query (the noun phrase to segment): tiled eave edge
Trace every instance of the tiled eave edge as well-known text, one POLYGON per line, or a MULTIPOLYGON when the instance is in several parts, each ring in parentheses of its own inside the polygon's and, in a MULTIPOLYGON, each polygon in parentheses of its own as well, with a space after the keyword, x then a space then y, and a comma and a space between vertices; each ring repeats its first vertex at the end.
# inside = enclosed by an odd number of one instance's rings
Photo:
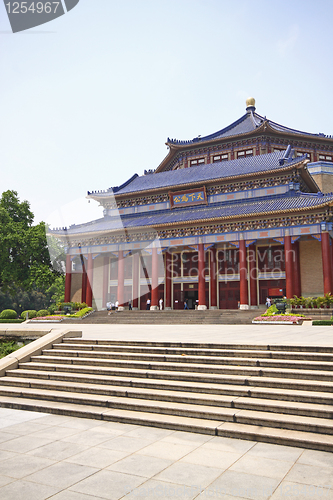
POLYGON ((193 142, 186 144, 182 144, 166 143, 170 148, 170 150, 174 150, 176 153, 180 150, 184 150, 184 151, 203 146, 206 147, 222 141, 226 141, 228 142, 232 141, 236 139, 239 140, 240 136, 245 138, 251 137, 264 132, 266 128, 267 123, 265 122, 258 127, 251 131, 244 133, 237 134, 226 136, 220 136, 215 138, 204 140, 204 138, 199 140, 198 142, 193 142))
POLYGON ((257 135, 259 130, 259 133, 263 133, 265 129, 264 130, 263 123, 261 126, 252 131, 242 134, 231 135, 226 137, 220 137, 212 139, 206 140, 201 140, 197 142, 193 143, 185 144, 181 144, 165 143, 170 149, 169 153, 157 168, 155 173, 159 173, 164 171, 164 169, 173 159, 180 151, 184 151, 184 153, 193 149, 199 149, 202 147, 206 147, 217 144, 223 142, 231 142, 235 140, 239 140, 241 138, 247 139, 257 135))
POLYGON ((108 229, 101 231, 92 231, 85 233, 84 232, 71 235, 70 233, 66 235, 59 235, 55 234, 53 235, 62 238, 71 238, 76 239, 79 237, 98 237, 106 234, 129 233, 135 233, 142 230, 149 231, 149 230, 156 231, 172 227, 188 225, 189 226, 206 224, 229 220, 244 220, 256 217, 265 217, 282 214, 306 212, 320 210, 318 209, 333 207, 333 200, 330 202, 326 202, 319 205, 308 207, 294 208, 286 210, 277 210, 269 212, 263 212, 259 213, 255 212, 244 215, 236 215, 225 217, 218 217, 203 219, 199 219, 188 221, 167 223, 159 225, 157 224, 138 226, 129 229, 125 228, 121 230, 117 229, 117 230, 108 229))
POLYGON ((208 140, 204 140, 193 143, 185 144, 179 144, 167 143, 165 144, 171 148, 168 154, 156 169, 155 173, 159 173, 164 171, 164 169, 168 164, 180 151, 184 151, 184 153, 194 148, 198 149, 202 147, 207 147, 220 142, 231 142, 236 140, 252 138, 257 136, 259 134, 273 134, 286 139, 293 137, 297 140, 303 140, 307 142, 320 142, 324 143, 330 140, 333 144, 333 139, 326 137, 324 137, 293 131, 293 129, 282 131, 276 129, 271 126, 268 121, 264 121, 259 127, 247 133, 231 135, 226 137, 220 137, 208 140))
MULTIPOLYGON (((304 166, 310 161, 307 159, 303 159, 298 162, 290 165, 286 165, 278 169, 274 169, 265 171, 258 171, 245 174, 235 175, 231 176, 185 183, 183 184, 176 184, 165 187, 148 189, 121 194, 115 194, 114 197, 117 200, 140 196, 144 196, 148 194, 157 194, 169 191, 176 188, 178 189, 199 187, 203 185, 207 185, 225 182, 235 181, 249 178, 276 175, 294 169, 301 169, 304 164, 304 166)), ((88 196, 98 201, 107 200, 107 194, 98 196, 94 197, 88 196)), ((319 189, 309 173, 305 179, 312 181, 313 185, 316 189, 317 192, 319 189)))
POLYGON ((305 160, 304 163, 305 163, 304 166, 306 168, 297 167, 300 173, 300 175, 306 184, 313 189, 314 192, 318 192, 321 190, 320 189, 316 182, 308 170, 306 166, 307 163, 309 163, 309 160, 305 160))

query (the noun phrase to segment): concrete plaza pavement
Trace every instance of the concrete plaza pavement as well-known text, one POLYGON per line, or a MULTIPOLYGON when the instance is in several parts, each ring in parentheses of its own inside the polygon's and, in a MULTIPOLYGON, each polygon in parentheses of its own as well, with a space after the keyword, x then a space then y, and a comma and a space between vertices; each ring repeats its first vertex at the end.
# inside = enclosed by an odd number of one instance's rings
MULTIPOLYGON (((176 325, 102 324, 86 324, 76 321, 72 323, 38 323, 26 322, 19 326, 24 330, 63 330, 68 329, 82 331, 82 338, 87 339, 139 340, 148 341, 165 341, 180 342, 254 344, 269 345, 277 344, 288 345, 320 345, 333 346, 333 328, 328 326, 312 326, 312 321, 304 321, 302 325, 267 325, 260 324, 238 325, 204 325, 196 324, 176 325)), ((0 327, 10 330, 18 330, 18 326, 14 324, 4 324, 0 327)))
MULTIPOLYGON (((0 408, 0 500, 40 500, 52 498, 56 500, 125 499, 163 499, 282 500, 333 499, 333 453, 298 448, 134 425, 0 408)), ((300 326, 274 325, 181 325, 177 326, 123 325, 83 325, 73 324, 71 328, 82 331, 85 339, 161 340, 193 342, 235 343, 260 344, 333 345, 333 330, 329 327, 312 327, 309 321, 300 326)), ((45 329, 51 325, 26 323, 22 329, 45 329)), ((53 329, 67 329, 71 325, 52 324, 53 329)), ((7 330, 16 329, 15 325, 6 325, 7 330)))

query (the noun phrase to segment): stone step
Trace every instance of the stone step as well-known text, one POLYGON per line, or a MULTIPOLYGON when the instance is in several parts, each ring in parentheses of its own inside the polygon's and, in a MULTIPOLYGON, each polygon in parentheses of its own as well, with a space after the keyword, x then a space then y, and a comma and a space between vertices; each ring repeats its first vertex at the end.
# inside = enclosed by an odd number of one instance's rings
POLYGON ((54 345, 53 350, 78 351, 90 351, 110 353, 119 355, 122 353, 168 355, 176 355, 199 356, 220 357, 255 358, 310 361, 320 361, 329 362, 333 361, 333 354, 323 354, 303 352, 302 353, 281 351, 259 349, 210 349, 166 347, 123 346, 119 345, 104 345, 89 343, 85 344, 81 343, 63 343, 54 345))
POLYGON ((7 371, 6 376, 0 378, 0 406, 4 406, 95 418, 148 425, 272 442, 333 451, 333 348, 328 346, 309 346, 190 343, 173 342, 119 341, 70 339, 32 355, 30 361, 20 362, 18 369, 7 371))
MULTIPOLYGON (((333 395, 329 392, 320 392, 301 390, 291 390, 279 388, 261 387, 252 387, 227 384, 216 384, 201 382, 176 381, 178 380, 169 381, 143 378, 135 378, 92 374, 70 373, 56 371, 45 371, 35 370, 17 369, 7 371, 8 378, 15 379, 29 379, 29 381, 34 379, 56 381, 75 383, 74 387, 83 384, 87 386, 90 384, 118 386, 122 388, 126 387, 131 389, 136 388, 143 390, 152 391, 161 390, 165 391, 197 393, 196 397, 200 398, 202 393, 209 395, 231 395, 235 397, 247 397, 260 398, 281 401, 286 401, 327 405, 333 405, 333 395)), ((6 378, 0 379, 0 383, 7 384, 6 378)))
POLYGON ((96 374, 104 376, 122 376, 138 378, 144 377, 149 379, 188 381, 193 383, 205 381, 206 383, 243 385, 250 387, 269 387, 310 391, 333 392, 333 382, 329 381, 302 380, 298 379, 274 378, 258 376, 245 377, 245 376, 218 374, 213 375, 205 372, 204 377, 199 373, 196 374, 177 371, 167 371, 135 369, 121 368, 114 368, 97 366, 74 364, 46 363, 30 361, 32 362, 20 363, 18 367, 30 370, 44 370, 88 374, 96 374))
POLYGON ((107 409, 97 406, 89 406, 64 403, 59 404, 49 401, 34 401, 30 399, 0 396, 0 403, 1 407, 20 409, 85 418, 93 418, 105 421, 112 421, 137 425, 158 427, 172 430, 176 430, 235 438, 269 443, 332 452, 333 448, 333 436, 309 432, 298 431, 251 425, 247 425, 231 422, 210 421, 203 419, 195 419, 187 417, 182 417, 124 410, 107 409))
POLYGON ((96 351, 92 350, 89 351, 72 349, 58 349, 55 345, 54 348, 43 350, 42 354, 48 356, 91 358, 128 360, 139 361, 161 361, 165 362, 210 364, 227 365, 266 367, 311 370, 333 371, 333 363, 329 362, 306 360, 306 361, 286 359, 279 360, 267 359, 257 359, 253 357, 248 358, 244 357, 233 357, 189 355, 184 353, 180 354, 145 354, 137 353, 117 352, 100 350, 96 351))
MULTIPOLYGON (((186 311, 182 310, 160 311, 130 311, 126 310, 112 313, 108 316, 107 311, 97 311, 82 320, 77 320, 85 323, 102 324, 190 324, 251 324, 253 318, 261 314, 266 309, 264 308, 253 310, 240 310, 236 309, 230 310, 207 310, 203 311, 193 310, 186 311)), ((63 323, 67 324, 75 322, 75 320, 65 320, 63 323)))
POLYGON ((22 387, 26 388, 79 393, 94 394, 117 397, 145 399, 167 402, 185 403, 195 405, 216 406, 220 406, 228 408, 257 410, 260 411, 307 416, 331 419, 333 418, 333 402, 331 399, 331 405, 315 404, 312 402, 306 403, 290 401, 285 402, 269 400, 252 397, 248 394, 243 397, 222 395, 215 395, 202 393, 198 394, 184 391, 183 392, 168 390, 158 390, 150 388, 138 388, 117 386, 107 387, 106 384, 89 384, 81 382, 76 383, 46 380, 42 381, 29 378, 18 378, 7 376, 0 378, 0 386, 22 387))
POLYGON ((108 408, 140 412, 153 413, 168 415, 189 417, 195 419, 213 420, 223 422, 229 421, 244 424, 255 425, 308 432, 323 434, 333 435, 333 422, 327 419, 315 417, 311 417, 296 415, 284 415, 262 411, 248 410, 239 410, 232 408, 205 406, 207 405, 193 405, 182 403, 168 402, 152 400, 144 400, 132 398, 110 397, 102 395, 82 393, 78 394, 61 391, 56 391, 39 389, 8 387, 0 387, 0 396, 9 397, 20 397, 27 399, 50 401, 58 403, 66 403, 82 405, 101 406, 108 408))
POLYGON ((31 362, 37 362, 57 364, 60 359, 62 364, 85 365, 97 365, 101 367, 108 367, 151 370, 182 371, 188 371, 194 373, 225 374, 264 377, 293 378, 328 381, 332 380, 332 372, 321 370, 310 370, 300 369, 296 372, 294 368, 271 368, 255 366, 255 367, 246 366, 240 367, 226 365, 222 366, 208 366, 204 364, 194 363, 180 363, 174 364, 170 362, 158 361, 153 362, 133 361, 114 359, 104 359, 100 357, 92 358, 57 356, 45 355, 31 356, 31 362))
POLYGON ((333 346, 311 345, 298 345, 276 344, 272 345, 262 344, 229 344, 213 343, 183 342, 155 341, 117 340, 105 340, 74 338, 76 339, 64 338, 62 343, 67 344, 84 345, 86 344, 104 346, 118 346, 128 348, 133 346, 158 348, 157 347, 169 348, 210 349, 208 350, 219 349, 234 350, 239 349, 244 350, 283 351, 301 353, 306 352, 315 353, 333 353, 333 346))

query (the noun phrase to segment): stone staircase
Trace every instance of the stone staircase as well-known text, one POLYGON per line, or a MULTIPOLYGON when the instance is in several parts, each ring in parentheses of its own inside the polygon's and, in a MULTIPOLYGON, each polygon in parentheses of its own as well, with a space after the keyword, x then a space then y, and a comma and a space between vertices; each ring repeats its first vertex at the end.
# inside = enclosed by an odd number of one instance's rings
MULTIPOLYGON (((110 316, 106 311, 96 311, 83 320, 77 320, 85 322, 84 324, 158 324, 241 324, 251 324, 253 319, 265 311, 265 306, 260 309, 252 310, 211 310, 199 311, 195 310, 147 311, 130 311, 126 310, 118 312, 112 312, 110 316)), ((67 320, 62 323, 69 324, 73 324, 73 320, 67 320)))
POLYGON ((93 340, 64 338, 62 342, 55 343, 37 355, 32 354, 29 361, 19 362, 18 369, 8 369, 0 381, 0 406, 151 426, 288 445, 333 452, 333 347, 318 347, 277 345, 273 346, 130 341, 93 340))

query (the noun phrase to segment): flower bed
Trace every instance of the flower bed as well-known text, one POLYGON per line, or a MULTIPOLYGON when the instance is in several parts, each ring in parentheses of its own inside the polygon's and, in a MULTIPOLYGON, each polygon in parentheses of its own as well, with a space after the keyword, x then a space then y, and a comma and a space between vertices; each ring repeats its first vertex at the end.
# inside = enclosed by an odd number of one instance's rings
POLYGON ((64 320, 65 319, 82 319, 89 315, 93 312, 93 308, 87 307, 83 309, 75 313, 76 314, 46 316, 40 317, 35 317, 29 322, 34 322, 38 323, 43 322, 60 322, 64 320))
POLYGON ((257 317, 252 320, 252 323, 263 324, 295 324, 299 325, 302 324, 305 318, 300 316, 292 315, 289 314, 285 315, 280 315, 276 314, 274 315, 265 315, 257 317))

